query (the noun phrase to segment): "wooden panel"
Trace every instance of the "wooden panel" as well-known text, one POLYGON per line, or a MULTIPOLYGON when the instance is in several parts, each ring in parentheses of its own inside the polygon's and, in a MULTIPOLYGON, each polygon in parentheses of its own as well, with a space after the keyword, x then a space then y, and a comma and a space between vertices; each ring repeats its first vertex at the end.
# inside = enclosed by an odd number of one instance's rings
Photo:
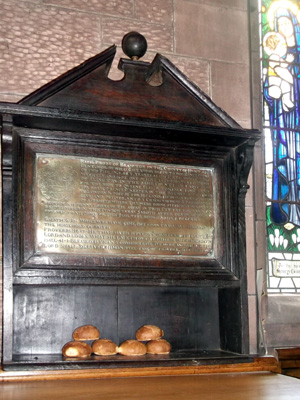
POLYGON ((278 353, 278 357, 280 361, 289 360, 300 360, 300 348, 298 347, 291 347, 289 348, 280 348, 276 349, 277 353, 278 353))
POLYGON ((168 288, 143 287, 139 288, 119 288, 119 330, 121 329, 120 339, 123 340, 133 337, 136 329, 145 324, 152 324, 160 326, 165 332, 165 338, 172 343, 173 350, 198 349, 216 349, 220 348, 219 332, 219 322, 217 289, 211 288, 168 288))
POLYGON ((102 332, 102 337, 109 336, 113 340, 118 340, 117 333, 117 312, 116 291, 116 287, 82 286, 17 286, 15 289, 14 302, 14 354, 44 354, 61 353, 61 349, 64 344, 72 339, 72 332, 77 327, 86 324, 95 324, 102 332))
MULTIPOLYGON (((231 351, 239 353, 244 352, 241 346, 242 342, 242 333, 243 335, 241 316, 239 312, 241 308, 240 289, 233 289, 228 291, 221 289, 219 292, 220 318, 220 328, 222 333, 221 338, 221 348, 231 351)), ((247 334, 248 333, 244 332, 245 335, 244 340, 247 340, 247 334)))
POLYGON ((224 125, 217 115, 213 115, 211 111, 202 106, 197 99, 190 95, 187 90, 183 90, 181 84, 179 84, 169 76, 165 74, 163 86, 151 86, 146 82, 145 77, 148 71, 148 65, 144 63, 136 63, 132 64, 130 61, 125 63, 125 77, 120 81, 112 81, 104 77, 103 70, 99 69, 94 71, 87 77, 83 77, 79 80, 51 97, 40 103, 41 106, 60 108, 65 108, 67 103, 69 109, 79 110, 114 115, 122 115, 128 117, 148 118, 160 120, 170 120, 184 122, 190 122, 205 125, 220 126, 224 125), (109 96, 113 92, 115 96, 109 96), (101 79, 101 85, 98 84, 101 79))
POLYGON ((20 246, 20 251, 14 252, 16 273, 14 282, 18 284, 30 283, 31 276, 35 284, 58 283, 81 283, 80 277, 87 283, 118 284, 163 285, 167 283, 185 286, 210 285, 212 281, 229 282, 233 284, 238 284, 237 279, 233 274, 233 269, 239 270, 231 261, 229 255, 224 250, 224 246, 234 251, 234 246, 229 240, 231 233, 230 219, 225 210, 231 210, 227 187, 229 179, 228 151, 204 154, 201 148, 192 147, 188 144, 184 145, 165 143, 163 149, 160 143, 154 144, 136 139, 129 142, 119 138, 109 139, 99 135, 88 136, 76 134, 72 134, 72 141, 69 132, 66 139, 64 132, 51 132, 51 139, 48 132, 23 129, 18 128, 16 133, 22 157, 18 162, 20 181, 22 185, 22 192, 18 195, 24 198, 23 204, 19 206, 17 218, 21 222, 15 232, 15 243, 20 246), (169 165, 199 166, 212 169, 214 173, 214 215, 215 221, 213 255, 205 257, 182 257, 175 259, 167 257, 129 257, 113 255, 101 257, 94 254, 62 254, 35 252, 35 238, 34 211, 36 207, 34 197, 35 179, 35 156, 40 153, 45 153, 71 156, 95 157, 99 159, 115 159, 144 161, 169 165), (47 271, 26 271, 33 268, 43 269, 47 271), (64 146, 65 139, 70 140, 68 146, 64 146), (85 139, 89 139, 89 146, 86 145, 85 139), (60 270, 57 274, 50 270, 60 270), (17 260, 20 253, 21 259, 17 260), (73 272, 75 266, 77 272, 73 272))
POLYGON ((136 329, 145 324, 154 324, 159 326, 165 331, 165 338, 171 342, 174 351, 198 350, 202 349, 211 350, 220 348, 220 339, 217 289, 211 288, 150 288, 86 286, 16 286, 14 300, 14 354, 61 354, 61 347, 72 338, 72 332, 76 327, 86 324, 94 324, 101 330, 101 337, 110 338, 118 344, 127 339, 134 339, 136 329))

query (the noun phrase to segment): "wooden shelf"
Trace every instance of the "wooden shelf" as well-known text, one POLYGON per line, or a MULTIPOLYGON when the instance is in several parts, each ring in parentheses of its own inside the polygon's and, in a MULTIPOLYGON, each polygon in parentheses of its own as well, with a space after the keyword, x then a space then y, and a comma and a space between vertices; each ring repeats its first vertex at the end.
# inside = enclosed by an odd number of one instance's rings
POLYGON ((70 369, 61 370, 53 369, 44 370, 40 369, 12 370, 0 370, 0 381, 17 382, 21 381, 72 380, 77 379, 84 380, 89 379, 131 377, 161 376, 172 375, 176 376, 183 375, 192 375, 230 373, 257 372, 267 371, 270 372, 279 372, 278 362, 275 357, 255 357, 253 361, 249 362, 231 362, 224 364, 187 365, 175 366, 166 366, 160 367, 154 366, 150 366, 142 368, 138 367, 134 368, 130 367, 124 368, 82 368, 78 370, 70 369))
POLYGON ((132 367, 141 368, 145 367, 182 366, 213 365, 235 363, 247 363, 255 361, 253 357, 219 350, 209 350, 193 351, 185 350, 172 352, 167 355, 149 355, 132 357, 119 355, 111 356, 99 356, 93 355, 87 359, 65 358, 60 354, 30 354, 14 355, 12 362, 5 364, 5 370, 46 370, 50 368, 59 369, 76 369, 81 368, 83 369, 90 368, 94 369, 99 368, 120 368, 132 367))

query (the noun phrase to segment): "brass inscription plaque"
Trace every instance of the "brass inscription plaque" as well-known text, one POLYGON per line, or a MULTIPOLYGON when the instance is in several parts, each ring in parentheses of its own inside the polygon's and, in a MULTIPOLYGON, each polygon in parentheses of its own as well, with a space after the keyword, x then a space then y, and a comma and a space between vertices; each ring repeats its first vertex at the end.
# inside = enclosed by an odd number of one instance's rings
POLYGON ((104 255, 183 257, 211 256, 213 252, 214 226, 215 222, 214 203, 214 170, 209 168, 94 158, 37 154, 36 158, 35 213, 36 235, 36 251, 43 253, 62 253, 104 255))

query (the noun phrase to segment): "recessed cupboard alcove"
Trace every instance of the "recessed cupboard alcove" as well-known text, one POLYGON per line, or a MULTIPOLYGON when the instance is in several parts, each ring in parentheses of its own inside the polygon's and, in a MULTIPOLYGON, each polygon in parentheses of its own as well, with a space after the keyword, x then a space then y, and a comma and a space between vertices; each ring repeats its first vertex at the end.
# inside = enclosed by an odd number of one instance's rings
POLYGON ((133 53, 132 59, 120 59, 119 67, 124 73, 124 79, 115 82, 107 77, 116 52, 116 47, 112 46, 26 97, 17 104, 1 103, 2 127, 3 242, 4 315, 3 369, 62 369, 197 365, 249 361, 245 233, 245 197, 254 144, 259 137, 258 131, 243 129, 166 58, 158 53, 152 63, 140 61, 133 53), (98 327, 102 337, 112 339, 118 344, 127 339, 134 339, 135 331, 145 323, 159 326, 172 346, 171 354, 130 357, 118 355, 103 357, 94 355, 85 359, 65 359, 61 352, 63 345, 72 339, 72 332, 76 327, 90 323, 98 327))

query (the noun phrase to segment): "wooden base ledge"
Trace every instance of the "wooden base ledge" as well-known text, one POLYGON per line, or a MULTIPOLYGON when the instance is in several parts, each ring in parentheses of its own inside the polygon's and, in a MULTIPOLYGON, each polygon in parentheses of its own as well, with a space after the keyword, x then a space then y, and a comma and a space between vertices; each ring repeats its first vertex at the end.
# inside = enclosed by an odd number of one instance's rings
POLYGON ((277 353, 277 357, 279 361, 282 374, 294 377, 300 378, 300 348, 298 347, 296 348, 284 348, 276 349, 277 353))
POLYGON ((6 371, 0 370, 0 382, 6 382, 11 381, 15 382, 19 381, 56 380, 92 379, 107 378, 160 376, 193 375, 221 373, 254 372, 264 371, 275 372, 280 372, 279 364, 276 357, 256 357, 253 362, 249 363, 193 366, 173 367, 160 367, 138 368, 99 369, 65 370, 33 371, 6 371))

